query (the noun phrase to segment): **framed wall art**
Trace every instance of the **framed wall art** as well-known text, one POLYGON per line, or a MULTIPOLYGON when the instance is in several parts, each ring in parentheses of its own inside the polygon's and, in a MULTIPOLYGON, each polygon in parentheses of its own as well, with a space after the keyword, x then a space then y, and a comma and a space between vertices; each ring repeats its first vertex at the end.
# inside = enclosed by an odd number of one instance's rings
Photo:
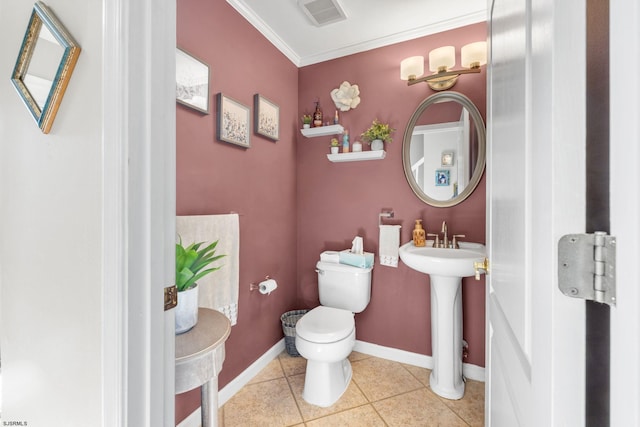
POLYGON ((217 111, 217 123, 216 136, 219 141, 227 142, 233 144, 246 148, 250 148, 250 108, 231 98, 219 92, 216 97, 217 111))
POLYGON ((450 171, 448 170, 444 170, 440 169, 442 170, 436 170, 435 177, 435 185, 438 186, 449 186, 450 182, 450 171))
POLYGON ((443 151, 441 155, 441 166, 445 167, 452 166, 453 166, 454 159, 454 155, 453 151, 443 151))
POLYGON ((206 114, 209 114, 209 81, 210 73, 208 65, 181 49, 176 47, 176 101, 181 104, 206 114))
POLYGON ((276 104, 259 94, 255 94, 254 97, 254 132, 257 134, 275 141, 279 140, 279 108, 276 104))

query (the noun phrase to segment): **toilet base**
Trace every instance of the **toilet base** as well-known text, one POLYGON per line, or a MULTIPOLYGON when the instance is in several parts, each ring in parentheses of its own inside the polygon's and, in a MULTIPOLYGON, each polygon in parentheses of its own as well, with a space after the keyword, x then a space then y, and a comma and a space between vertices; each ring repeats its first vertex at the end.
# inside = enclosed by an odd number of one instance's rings
POLYGON ((352 368, 348 359, 344 359, 336 362, 320 362, 307 359, 307 363, 304 388, 302 395, 303 399, 310 404, 322 407, 328 407, 337 402, 347 389, 352 377, 352 368))

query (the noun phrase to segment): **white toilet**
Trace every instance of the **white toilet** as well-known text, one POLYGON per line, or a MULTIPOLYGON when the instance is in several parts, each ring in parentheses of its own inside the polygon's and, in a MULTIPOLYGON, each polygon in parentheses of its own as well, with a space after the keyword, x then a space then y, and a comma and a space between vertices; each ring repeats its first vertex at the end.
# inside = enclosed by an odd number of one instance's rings
POLYGON ((351 365, 347 358, 353 349, 355 342, 355 329, 354 314, 363 311, 370 301, 371 285, 371 268, 360 268, 332 262, 319 261, 317 265, 319 296, 321 305, 308 312, 296 324, 296 349, 307 361, 305 382, 302 396, 308 403, 322 407, 330 406, 338 400, 348 387, 352 374, 351 365))

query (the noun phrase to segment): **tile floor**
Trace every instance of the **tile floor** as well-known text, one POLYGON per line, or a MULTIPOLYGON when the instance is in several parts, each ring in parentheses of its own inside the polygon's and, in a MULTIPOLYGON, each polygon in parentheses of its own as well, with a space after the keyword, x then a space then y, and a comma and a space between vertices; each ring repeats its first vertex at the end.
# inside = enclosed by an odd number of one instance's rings
POLYGON ((467 380, 464 399, 456 401, 441 398, 432 392, 428 386, 430 370, 354 352, 349 357, 353 370, 353 377, 348 389, 337 403, 327 408, 316 407, 305 402, 301 396, 303 388, 306 363, 304 358, 290 356, 284 351, 225 404, 219 412, 219 425, 223 427, 248 426, 267 426, 271 427, 298 426, 316 427, 321 426, 371 427, 376 426, 443 426, 482 426, 484 418, 484 383, 467 380))

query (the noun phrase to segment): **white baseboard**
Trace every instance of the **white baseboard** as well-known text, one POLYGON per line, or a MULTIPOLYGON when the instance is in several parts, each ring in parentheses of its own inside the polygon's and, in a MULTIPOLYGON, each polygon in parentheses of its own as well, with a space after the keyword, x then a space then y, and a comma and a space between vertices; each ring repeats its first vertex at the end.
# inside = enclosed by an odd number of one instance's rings
MULTIPOLYGON (((411 365, 429 369, 433 369, 433 357, 402 350, 356 340, 354 351, 381 358, 411 365)), ((485 368, 473 364, 463 363, 463 376, 469 379, 484 382, 485 380, 485 368)))
POLYGON ((199 407, 186 418, 177 425, 177 427, 202 427, 201 414, 201 408, 199 407))
POLYGON ((229 399, 239 391, 250 381, 264 368, 281 353, 285 350, 285 341, 283 337, 281 340, 268 350, 258 359, 234 379, 219 391, 218 401, 219 403, 219 407, 223 406, 229 399))
MULTIPOLYGON (((218 402, 220 407, 222 406, 248 383, 264 368, 281 353, 285 350, 285 342, 283 338, 240 374, 219 391, 218 402)), ((433 357, 356 340, 354 351, 381 358, 424 368, 433 369, 433 357)), ((471 364, 463 363, 463 374, 466 378, 483 382, 485 381, 485 368, 471 364)), ((199 407, 176 427, 199 427, 201 418, 200 413, 199 407)))

